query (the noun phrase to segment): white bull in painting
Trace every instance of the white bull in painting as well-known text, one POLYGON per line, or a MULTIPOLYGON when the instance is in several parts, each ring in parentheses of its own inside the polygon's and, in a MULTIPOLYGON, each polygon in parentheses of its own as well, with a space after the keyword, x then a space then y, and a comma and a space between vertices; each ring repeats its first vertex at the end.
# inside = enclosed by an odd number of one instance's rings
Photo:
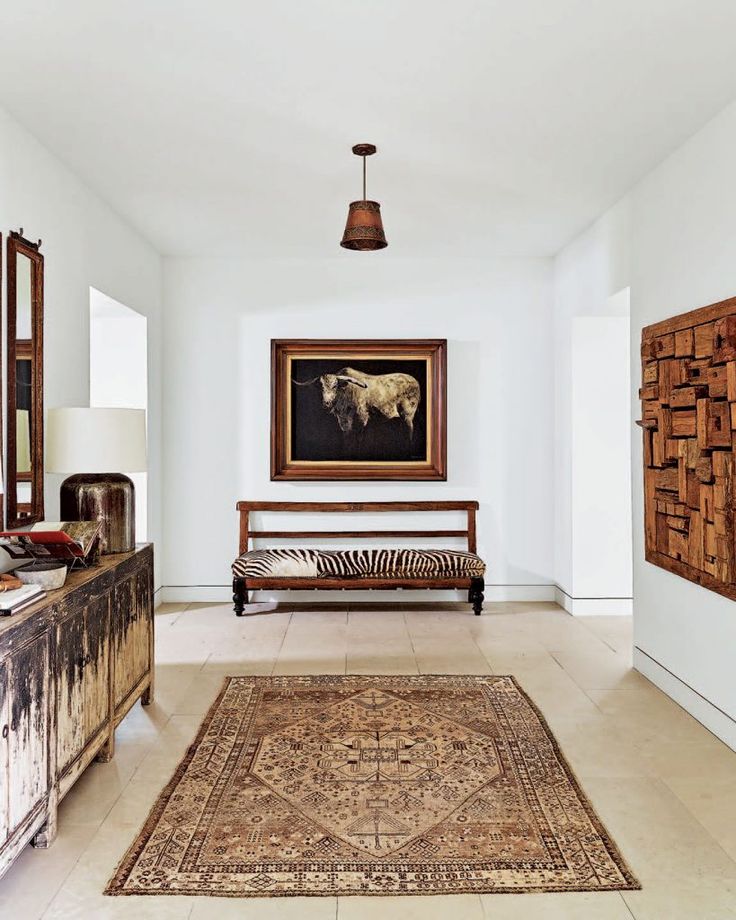
POLYGON ((414 417, 421 400, 420 385, 413 376, 403 373, 372 375, 346 366, 334 374, 324 374, 305 382, 293 381, 302 387, 320 383, 322 390, 322 402, 325 408, 336 417, 339 426, 343 433, 349 434, 357 427, 359 431, 367 426, 372 413, 378 413, 388 419, 399 418, 404 422, 411 438, 414 428, 414 417))

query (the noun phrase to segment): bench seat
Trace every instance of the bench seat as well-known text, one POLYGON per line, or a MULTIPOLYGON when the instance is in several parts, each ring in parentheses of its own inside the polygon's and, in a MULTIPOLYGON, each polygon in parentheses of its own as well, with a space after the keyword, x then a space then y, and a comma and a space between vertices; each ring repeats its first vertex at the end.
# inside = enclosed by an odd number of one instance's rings
POLYGON ((467 591, 467 597, 475 614, 480 615, 483 607, 485 563, 477 554, 476 517, 478 502, 473 500, 453 501, 294 502, 241 501, 236 505, 240 515, 239 555, 232 566, 234 611, 239 617, 244 615, 251 591, 351 590, 426 589, 467 591), (372 514, 465 513, 467 523, 464 529, 418 528, 413 520, 411 529, 269 530, 252 528, 252 513, 323 513, 327 514, 372 514), (395 539, 421 541, 450 538, 465 540, 466 549, 384 548, 395 539), (369 540, 380 544, 344 549, 306 548, 303 541, 320 542, 333 539, 342 541, 369 540), (296 540, 295 548, 250 548, 256 540, 296 540))
POLYGON ((233 576, 245 578, 354 578, 358 577, 418 579, 435 578, 483 578, 486 566, 482 559, 474 553, 459 550, 439 549, 380 548, 331 550, 298 548, 253 549, 240 555, 232 565, 233 576))

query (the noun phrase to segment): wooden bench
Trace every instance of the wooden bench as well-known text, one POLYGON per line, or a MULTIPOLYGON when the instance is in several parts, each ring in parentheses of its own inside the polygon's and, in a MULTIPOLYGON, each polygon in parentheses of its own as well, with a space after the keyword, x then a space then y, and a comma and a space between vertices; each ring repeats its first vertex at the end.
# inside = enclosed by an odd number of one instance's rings
MULTIPOLYGON (((256 540, 370 540, 463 538, 466 542, 467 553, 456 550, 439 550, 433 552, 459 556, 473 554, 482 572, 484 566, 477 556, 476 523, 477 501, 345 502, 281 502, 241 501, 236 505, 240 515, 239 555, 234 565, 244 568, 250 556, 249 543, 256 540), (466 512, 466 529, 454 530, 425 529, 401 530, 329 530, 315 531, 251 530, 251 517, 252 512, 337 513, 466 512)), ((241 575, 234 571, 233 588, 234 611, 242 617, 250 590, 278 590, 319 589, 337 590, 394 589, 460 589, 468 591, 468 599, 476 615, 480 615, 484 597, 484 576, 476 574, 440 574, 428 576, 396 577, 366 573, 355 576, 300 576, 271 574, 263 575, 241 575)), ((417 554, 433 551, 415 550, 417 554)))

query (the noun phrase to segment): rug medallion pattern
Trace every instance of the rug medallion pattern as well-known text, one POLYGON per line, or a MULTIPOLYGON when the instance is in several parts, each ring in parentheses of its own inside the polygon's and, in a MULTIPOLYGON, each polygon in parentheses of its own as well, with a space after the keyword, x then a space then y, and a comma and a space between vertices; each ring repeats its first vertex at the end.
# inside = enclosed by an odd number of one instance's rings
POLYGON ((188 752, 108 886, 106 894, 197 894, 219 896, 319 895, 620 890, 639 886, 578 786, 542 718, 512 677, 440 676, 229 677, 188 752))

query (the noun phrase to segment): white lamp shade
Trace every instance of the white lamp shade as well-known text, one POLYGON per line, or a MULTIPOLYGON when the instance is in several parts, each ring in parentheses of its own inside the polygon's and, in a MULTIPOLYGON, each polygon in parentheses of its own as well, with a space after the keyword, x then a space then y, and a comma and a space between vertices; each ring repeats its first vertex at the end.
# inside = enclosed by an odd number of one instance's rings
POLYGON ((147 467, 146 446, 145 411, 141 409, 111 408, 58 408, 48 410, 46 433, 46 471, 65 474, 82 473, 128 473, 145 471, 147 467))

